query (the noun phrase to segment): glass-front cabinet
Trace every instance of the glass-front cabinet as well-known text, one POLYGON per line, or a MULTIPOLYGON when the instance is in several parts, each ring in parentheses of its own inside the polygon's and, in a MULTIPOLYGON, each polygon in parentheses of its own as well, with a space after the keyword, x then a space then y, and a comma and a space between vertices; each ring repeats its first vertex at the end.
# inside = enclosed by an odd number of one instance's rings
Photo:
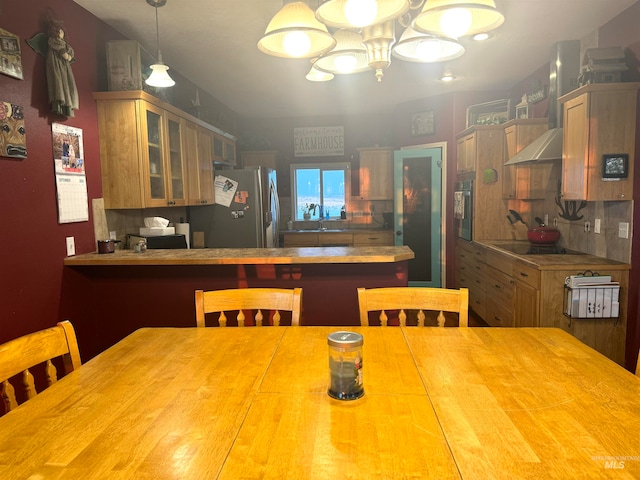
POLYGON ((110 92, 95 92, 98 115, 102 185, 105 209, 130 209, 210 204, 214 201, 213 180, 213 161, 235 165, 235 137, 220 130, 142 91, 114 91, 110 92))
POLYGON ((147 200, 148 206, 177 206, 186 204, 185 187, 185 163, 183 159, 182 144, 182 134, 180 118, 149 104, 143 104, 146 111, 146 131, 148 182, 147 200))

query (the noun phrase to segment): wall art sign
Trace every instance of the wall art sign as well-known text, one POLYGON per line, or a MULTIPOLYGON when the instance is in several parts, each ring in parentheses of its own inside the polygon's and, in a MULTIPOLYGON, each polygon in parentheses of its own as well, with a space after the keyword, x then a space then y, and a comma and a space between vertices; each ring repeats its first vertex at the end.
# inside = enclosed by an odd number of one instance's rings
POLYGON ((67 223, 88 221, 88 199, 85 170, 85 162, 83 148, 82 130, 71 126, 53 123, 52 130, 55 175, 56 179, 59 223, 67 223))
POLYGON ((6 157, 23 159, 27 158, 26 137, 26 132, 24 122, 24 112, 23 107, 8 102, 0 101, 0 157, 6 157))
POLYGON ((344 126, 329 126, 327 127, 304 127, 294 128, 294 151, 295 157, 344 156, 344 126))
POLYGON ((426 111, 418 113, 412 115, 411 120, 411 136, 430 135, 435 133, 434 111, 426 111))
POLYGON ((18 37, 5 30, 0 27, 0 73, 22 80, 23 78, 23 74, 21 58, 20 41, 18 37))

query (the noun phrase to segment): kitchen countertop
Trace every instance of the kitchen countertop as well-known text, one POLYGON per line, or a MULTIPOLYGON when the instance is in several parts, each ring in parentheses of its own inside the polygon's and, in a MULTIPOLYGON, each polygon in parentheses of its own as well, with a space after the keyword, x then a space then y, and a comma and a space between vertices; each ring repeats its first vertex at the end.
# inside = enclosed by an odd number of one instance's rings
POLYGON ((163 266, 180 265, 210 265, 275 264, 313 264, 336 263, 352 264, 367 263, 394 263, 414 258, 414 253, 408 246, 364 246, 360 247, 309 247, 287 248, 266 248, 174 249, 151 249, 139 254, 131 250, 118 250, 111 254, 88 253, 65 258, 64 266, 104 266, 127 265, 134 266, 157 265, 163 266))
POLYGON ((606 266, 608 270, 630 270, 630 264, 588 254, 579 252, 571 251, 573 253, 561 254, 518 254, 500 247, 515 244, 529 245, 528 241, 499 240, 474 242, 502 254, 512 257, 521 261, 532 265, 540 270, 564 270, 568 268, 587 269, 597 266, 606 266))
POLYGON ((320 233, 344 233, 353 234, 357 233, 374 234, 388 232, 393 232, 389 229, 375 228, 332 228, 328 227, 324 229, 317 228, 315 229, 301 229, 281 230, 280 233, 283 234, 291 234, 320 233))

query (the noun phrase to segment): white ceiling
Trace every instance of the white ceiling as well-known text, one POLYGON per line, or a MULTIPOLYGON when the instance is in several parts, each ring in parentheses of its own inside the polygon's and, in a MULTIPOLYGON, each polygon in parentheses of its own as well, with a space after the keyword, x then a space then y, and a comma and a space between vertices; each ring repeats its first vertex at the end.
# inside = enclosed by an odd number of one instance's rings
MULTIPOLYGON (((475 43, 462 39, 467 53, 449 63, 458 80, 451 84, 443 84, 437 80, 443 69, 443 64, 414 64, 393 58, 391 65, 385 72, 382 83, 377 83, 373 71, 350 75, 337 76, 331 82, 309 82, 304 78, 310 67, 309 61, 276 58, 260 53, 256 45, 270 19, 283 5, 283 0, 167 0, 167 4, 159 9, 160 41, 164 62, 243 117, 285 117, 364 113, 386 109, 398 104, 451 91, 479 91, 508 89, 548 61, 551 47, 557 41, 583 38, 633 4, 638 0, 496 0, 497 5, 507 18, 491 41, 475 43)), ((156 55, 155 11, 145 0, 74 0, 80 5, 130 39, 138 40, 146 50, 156 55)), ((308 2, 315 9, 317 0, 308 2)), ((402 31, 399 27, 396 32, 397 39, 402 31)))

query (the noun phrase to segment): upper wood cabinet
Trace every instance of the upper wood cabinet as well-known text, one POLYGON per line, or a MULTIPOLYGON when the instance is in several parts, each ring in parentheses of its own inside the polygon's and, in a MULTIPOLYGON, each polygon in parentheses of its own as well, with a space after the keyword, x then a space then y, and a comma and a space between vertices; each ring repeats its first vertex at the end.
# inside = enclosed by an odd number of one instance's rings
POLYGON ((360 189, 360 198, 364 200, 393 200, 393 164, 394 148, 359 148, 359 154, 360 165, 359 169, 360 189))
MULTIPOLYGON (((502 185, 503 199, 544 199, 553 164, 549 163, 510 165, 503 167, 502 185)), ((544 118, 522 119, 510 121, 504 124, 505 132, 506 148, 505 163, 525 147, 538 138, 548 129, 548 119, 544 118)))
POLYGON ((235 166, 237 164, 236 153, 236 141, 223 134, 214 133, 213 138, 213 157, 214 163, 218 163, 235 166))
POLYGON ((476 146, 476 135, 474 131, 470 133, 466 133, 457 138, 457 173, 475 172, 476 146))
MULTIPOLYGON (((141 208, 194 205, 213 202, 213 136, 218 135, 233 143, 227 134, 142 91, 94 92, 97 105, 102 179, 105 208, 112 209, 141 208)), ((227 154, 235 159, 235 143, 232 152, 227 154)))
POLYGON ((637 95, 640 83, 603 83, 585 85, 558 99, 563 105, 564 119, 562 185, 564 199, 571 200, 603 201, 612 200, 632 200, 635 153, 637 95), (628 155, 626 178, 619 179, 603 178, 603 156, 608 154, 617 155, 621 154, 628 155))
POLYGON ((188 184, 188 205, 202 205, 214 203, 214 193, 213 180, 214 174, 212 156, 212 143, 213 133, 201 127, 190 122, 185 122, 184 128, 185 136, 185 151, 189 183, 188 184))

